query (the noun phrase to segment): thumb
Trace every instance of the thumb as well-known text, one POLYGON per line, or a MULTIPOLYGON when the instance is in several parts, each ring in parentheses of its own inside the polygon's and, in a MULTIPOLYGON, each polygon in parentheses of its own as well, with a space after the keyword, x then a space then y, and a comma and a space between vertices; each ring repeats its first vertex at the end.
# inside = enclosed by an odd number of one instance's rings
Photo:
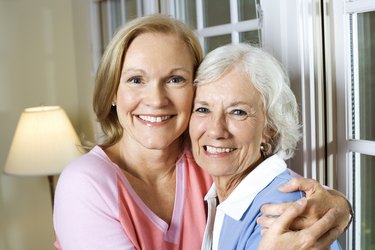
POLYGON ((280 186, 279 189, 282 192, 291 192, 299 190, 299 188, 297 178, 294 178, 292 179, 288 182, 280 186))
POLYGON ((314 193, 317 187, 320 187, 320 184, 316 181, 312 179, 300 178, 294 178, 285 184, 279 187, 279 190, 282 192, 291 192, 296 191, 298 190, 303 191, 307 194, 309 194, 314 193))

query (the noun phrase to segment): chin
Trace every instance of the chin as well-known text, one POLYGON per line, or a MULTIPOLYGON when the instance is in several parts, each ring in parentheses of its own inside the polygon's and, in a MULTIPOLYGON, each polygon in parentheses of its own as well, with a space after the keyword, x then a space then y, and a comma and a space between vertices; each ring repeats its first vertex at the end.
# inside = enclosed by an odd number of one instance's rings
POLYGON ((159 140, 153 140, 147 141, 142 143, 146 148, 154 150, 164 150, 168 149, 172 146, 176 147, 175 146, 174 141, 171 142, 171 141, 160 140, 160 137, 159 140))

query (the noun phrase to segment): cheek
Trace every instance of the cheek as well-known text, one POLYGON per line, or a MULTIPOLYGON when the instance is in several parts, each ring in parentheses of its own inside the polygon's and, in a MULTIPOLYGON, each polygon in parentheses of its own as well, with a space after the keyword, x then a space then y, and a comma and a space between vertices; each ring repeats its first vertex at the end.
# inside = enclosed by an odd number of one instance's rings
POLYGON ((248 126, 244 127, 237 127, 232 129, 234 135, 235 132, 237 139, 238 139, 240 144, 244 145, 245 149, 246 147, 245 153, 249 152, 250 155, 257 151, 259 148, 262 141, 263 134, 263 130, 253 126, 251 127, 248 126), (236 132, 233 131, 235 130, 236 132))
POLYGON ((204 134, 205 128, 204 130, 204 125, 205 123, 203 118, 202 117, 198 117, 197 115, 193 113, 191 116, 189 127, 189 131, 191 140, 193 144, 196 143, 197 143, 198 139, 204 134))
POLYGON ((126 90, 120 87, 119 86, 119 90, 117 92, 117 98, 116 102, 118 112, 120 113, 119 115, 130 112, 132 110, 136 107, 139 100, 139 93, 134 93, 134 91, 126 89, 126 90))
POLYGON ((185 111, 183 112, 188 112, 190 117, 191 111, 192 113, 192 108, 193 98, 194 92, 192 88, 190 89, 189 89, 180 93, 177 97, 178 102, 180 107, 185 111))

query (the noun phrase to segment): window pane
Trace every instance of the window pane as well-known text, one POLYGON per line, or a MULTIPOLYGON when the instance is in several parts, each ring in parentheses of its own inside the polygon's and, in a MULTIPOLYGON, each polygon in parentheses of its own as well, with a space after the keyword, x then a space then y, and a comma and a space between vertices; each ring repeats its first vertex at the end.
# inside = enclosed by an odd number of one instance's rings
POLYGON ((125 1, 117 0, 110 0, 109 3, 111 23, 111 29, 113 33, 115 33, 119 27, 123 24, 123 22, 129 21, 137 17, 137 0, 123 0, 125 1))
POLYGON ((126 21, 128 21, 132 20, 137 17, 137 0, 125 0, 125 15, 126 21))
POLYGON ((207 27, 213 26, 230 23, 230 1, 226 0, 204 0, 203 6, 203 10, 204 26, 207 27))
POLYGON ((353 86, 352 90, 359 93, 353 93, 354 104, 353 113, 353 125, 354 123, 353 134, 355 139, 375 140, 375 61, 375 12, 369 12, 357 14, 358 46, 358 84, 353 86))
POLYGON ((225 35, 209 37, 206 37, 205 40, 205 53, 207 53, 216 48, 223 45, 231 43, 231 35, 229 34, 225 35))
POLYGON ((261 47, 259 46, 261 45, 260 38, 260 31, 256 30, 252 31, 244 32, 239 33, 240 41, 240 42, 244 42, 249 43, 253 45, 261 47))
POLYGON ((122 13, 120 0, 110 0, 110 4, 111 20, 111 29, 113 33, 117 30, 117 29, 122 23, 122 13))
POLYGON ((255 19, 257 18, 256 11, 256 0, 250 0, 252 1, 246 0, 238 0, 238 9, 239 21, 249 20, 251 19, 255 19))
POLYGON ((371 156, 357 153, 356 155, 356 159, 359 159, 359 164, 356 165, 360 167, 359 173, 360 177, 359 183, 356 183, 355 188, 359 190, 360 200, 360 204, 355 204, 356 214, 360 214, 360 218, 356 217, 356 220, 360 220, 359 226, 360 234, 360 243, 361 246, 360 249, 375 249, 375 218, 373 215, 373 211, 375 207, 375 188, 373 185, 375 182, 375 156, 371 156))
POLYGON ((197 24, 196 5, 196 1, 186 0, 182 0, 184 1, 177 1, 176 3, 177 5, 176 10, 177 14, 177 18, 182 21, 193 29, 197 29, 197 24))

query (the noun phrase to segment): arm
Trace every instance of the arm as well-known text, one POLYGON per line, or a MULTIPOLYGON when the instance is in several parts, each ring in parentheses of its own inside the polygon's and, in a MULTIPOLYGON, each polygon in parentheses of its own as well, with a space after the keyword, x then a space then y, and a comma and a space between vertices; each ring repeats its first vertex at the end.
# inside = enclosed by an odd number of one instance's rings
MULTIPOLYGON (((335 209, 337 214, 335 222, 331 228, 338 228, 337 232, 343 232, 351 222, 353 212, 350 204, 342 194, 334 190, 326 190, 316 181, 311 179, 295 178, 280 188, 280 191, 285 192, 289 192, 297 190, 301 190, 306 193, 307 203, 303 213, 296 218, 289 227, 293 230, 303 229, 313 225, 315 223, 333 208, 335 209)), ((276 220, 266 216, 278 216, 287 210, 290 203, 285 203, 283 204, 264 205, 261 210, 264 215, 259 221, 262 226, 267 228, 276 220)), ((339 233, 335 236, 338 237, 339 233)))
POLYGON ((259 250, 265 249, 269 250, 278 249, 288 249, 292 250, 296 249, 328 249, 332 243, 343 231, 338 227, 333 227, 339 214, 336 209, 331 209, 320 219, 310 227, 297 231, 290 231, 291 222, 301 215, 307 207, 307 198, 303 198, 290 204, 288 209, 283 212, 274 222, 270 228, 262 230, 263 237, 258 247, 259 250))
POLYGON ((124 231, 121 224, 117 218, 118 216, 116 183, 111 182, 111 177, 108 173, 97 168, 92 164, 89 169, 81 166, 83 165, 77 165, 69 166, 62 174, 59 179, 56 191, 54 211, 54 226, 58 242, 63 250, 78 249, 96 249, 100 250, 111 249, 134 249, 134 248, 124 231))

